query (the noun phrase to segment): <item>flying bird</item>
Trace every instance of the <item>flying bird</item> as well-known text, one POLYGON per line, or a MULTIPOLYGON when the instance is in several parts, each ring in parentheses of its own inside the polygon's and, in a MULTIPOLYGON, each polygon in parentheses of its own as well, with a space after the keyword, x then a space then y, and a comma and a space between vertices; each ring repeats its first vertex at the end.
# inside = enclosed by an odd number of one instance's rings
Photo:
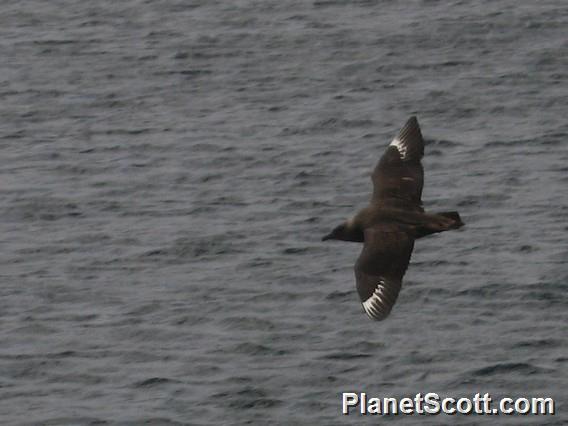
POLYGON ((464 225, 457 211, 432 213, 426 213, 423 208, 421 198, 423 187, 424 174, 421 160, 424 154, 424 141, 416 117, 411 117, 390 144, 378 162, 372 174, 373 191, 370 203, 353 217, 336 227, 321 240, 338 240, 363 243, 363 247, 354 267, 356 286, 364 311, 373 320, 383 320, 389 315, 395 303, 402 285, 402 279, 408 267, 415 240, 436 233, 459 228, 464 225))

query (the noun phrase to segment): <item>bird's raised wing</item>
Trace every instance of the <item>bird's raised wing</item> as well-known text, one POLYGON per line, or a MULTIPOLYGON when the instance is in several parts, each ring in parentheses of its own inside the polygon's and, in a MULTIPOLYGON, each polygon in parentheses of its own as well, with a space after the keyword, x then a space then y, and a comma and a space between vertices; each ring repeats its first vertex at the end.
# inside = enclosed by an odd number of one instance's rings
POLYGON ((424 176, 421 160, 424 154, 424 142, 416 117, 411 117, 391 143, 377 164, 372 174, 373 190, 372 202, 394 208, 399 208, 416 211, 423 211, 421 198, 424 176))
POLYGON ((372 319, 383 320, 388 316, 396 300, 401 287, 403 277, 409 263, 415 239, 397 225, 393 224, 379 224, 365 230, 365 239, 362 251, 355 265, 356 287, 366 314, 372 319))

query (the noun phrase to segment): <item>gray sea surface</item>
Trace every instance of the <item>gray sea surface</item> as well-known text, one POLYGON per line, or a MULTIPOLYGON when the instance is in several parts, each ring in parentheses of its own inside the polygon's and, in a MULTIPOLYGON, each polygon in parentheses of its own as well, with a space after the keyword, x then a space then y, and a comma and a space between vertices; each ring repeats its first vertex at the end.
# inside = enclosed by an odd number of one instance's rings
POLYGON ((0 4, 0 425, 178 425, 507 424, 568 425, 568 3, 564 1, 514 1, 170 0, 75 1, 7 0, 0 4), (416 113, 426 139, 424 204, 427 210, 458 210, 466 224, 463 229, 418 240, 396 307, 384 323, 367 320, 355 290, 353 268, 360 244, 319 241, 323 235, 367 203, 371 191, 370 172, 397 130, 416 113), (554 397, 555 416, 366 416, 341 414, 341 392, 364 392, 373 397, 413 397, 416 393, 437 392, 442 397, 554 397))

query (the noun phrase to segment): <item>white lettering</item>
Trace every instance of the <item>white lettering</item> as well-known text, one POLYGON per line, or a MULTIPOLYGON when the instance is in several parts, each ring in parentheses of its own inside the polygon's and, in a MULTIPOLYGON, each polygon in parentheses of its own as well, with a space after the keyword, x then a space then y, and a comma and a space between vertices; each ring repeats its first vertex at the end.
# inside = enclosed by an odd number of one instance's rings
POLYGON ((415 409, 417 414, 424 414, 423 406, 424 400, 421 393, 417 393, 414 399, 415 403, 415 409))
POLYGON ((440 399, 438 394, 434 393, 427 393, 424 398, 426 404, 425 409, 426 413, 431 414, 439 414, 440 412, 440 405, 439 401, 440 399))
POLYGON ((476 414, 483 414, 483 412, 481 408, 481 398, 479 393, 476 393, 473 398, 474 408, 476 414))
POLYGON ((460 398, 457 402, 457 409, 460 414, 470 414, 472 410, 472 403, 470 399, 468 398, 460 398))
POLYGON ((392 415, 403 414, 408 415, 417 414, 421 415, 425 414, 436 415, 442 413, 453 415, 457 413, 467 415, 473 413, 477 414, 496 415, 500 413, 507 415, 519 414, 524 415, 530 414, 555 415, 555 402, 553 398, 547 397, 520 397, 515 399, 507 397, 499 399, 492 408, 493 398, 487 393, 475 393, 472 398, 462 397, 458 399, 451 397, 441 398, 437 393, 431 392, 423 394, 418 392, 414 397, 395 398, 391 397, 368 397, 365 392, 342 392, 342 411, 343 415, 349 415, 352 408, 359 406, 359 414, 364 415, 392 415))
POLYGON ((500 402, 500 411, 505 414, 512 414, 514 410, 512 409, 514 408, 507 408, 507 405, 511 405, 513 401, 511 398, 502 398, 500 402))
POLYGON ((484 404, 483 409, 485 414, 493 414, 496 410, 497 409, 491 410, 490 406, 491 406, 492 399, 488 393, 485 393, 482 399, 484 404))
POLYGON ((554 415, 555 413, 554 401, 551 397, 545 398, 536 398, 532 397, 532 414, 549 414, 554 415))
POLYGON ((345 415, 349 414, 349 407, 353 407, 357 405, 359 401, 358 395, 354 393, 345 393, 345 391, 342 395, 343 402, 342 405, 343 406, 342 413, 345 415))
POLYGON ((379 398, 371 398, 368 400, 367 409, 368 413, 373 414, 381 414, 381 399, 379 398))
POLYGON ((383 409, 384 413, 382 414, 398 414, 398 409, 397 402, 396 398, 384 398, 383 401, 383 409))
POLYGON ((444 398, 442 401, 442 411, 447 414, 455 414, 456 410, 456 408, 450 407, 448 407, 448 404, 455 404, 455 399, 453 398, 444 398))
POLYGON ((410 398, 402 398, 399 404, 401 413, 406 414, 413 414, 414 411, 413 406, 413 400, 410 398))
POLYGON ((515 402, 514 407, 515 405, 515 410, 520 414, 527 414, 530 410, 531 409, 529 400, 525 398, 518 398, 515 402), (522 408, 521 405, 525 405, 522 408))
POLYGON ((360 395, 360 413, 362 414, 366 414, 366 407, 367 403, 366 398, 366 393, 364 392, 363 391, 360 395))

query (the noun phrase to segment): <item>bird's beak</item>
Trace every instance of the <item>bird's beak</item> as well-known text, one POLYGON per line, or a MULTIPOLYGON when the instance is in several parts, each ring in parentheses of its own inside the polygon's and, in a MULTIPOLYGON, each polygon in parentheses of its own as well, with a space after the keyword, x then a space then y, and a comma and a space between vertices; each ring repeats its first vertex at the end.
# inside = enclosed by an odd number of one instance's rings
POLYGON ((331 234, 329 234, 325 236, 322 238, 322 241, 325 241, 331 239, 331 234))

